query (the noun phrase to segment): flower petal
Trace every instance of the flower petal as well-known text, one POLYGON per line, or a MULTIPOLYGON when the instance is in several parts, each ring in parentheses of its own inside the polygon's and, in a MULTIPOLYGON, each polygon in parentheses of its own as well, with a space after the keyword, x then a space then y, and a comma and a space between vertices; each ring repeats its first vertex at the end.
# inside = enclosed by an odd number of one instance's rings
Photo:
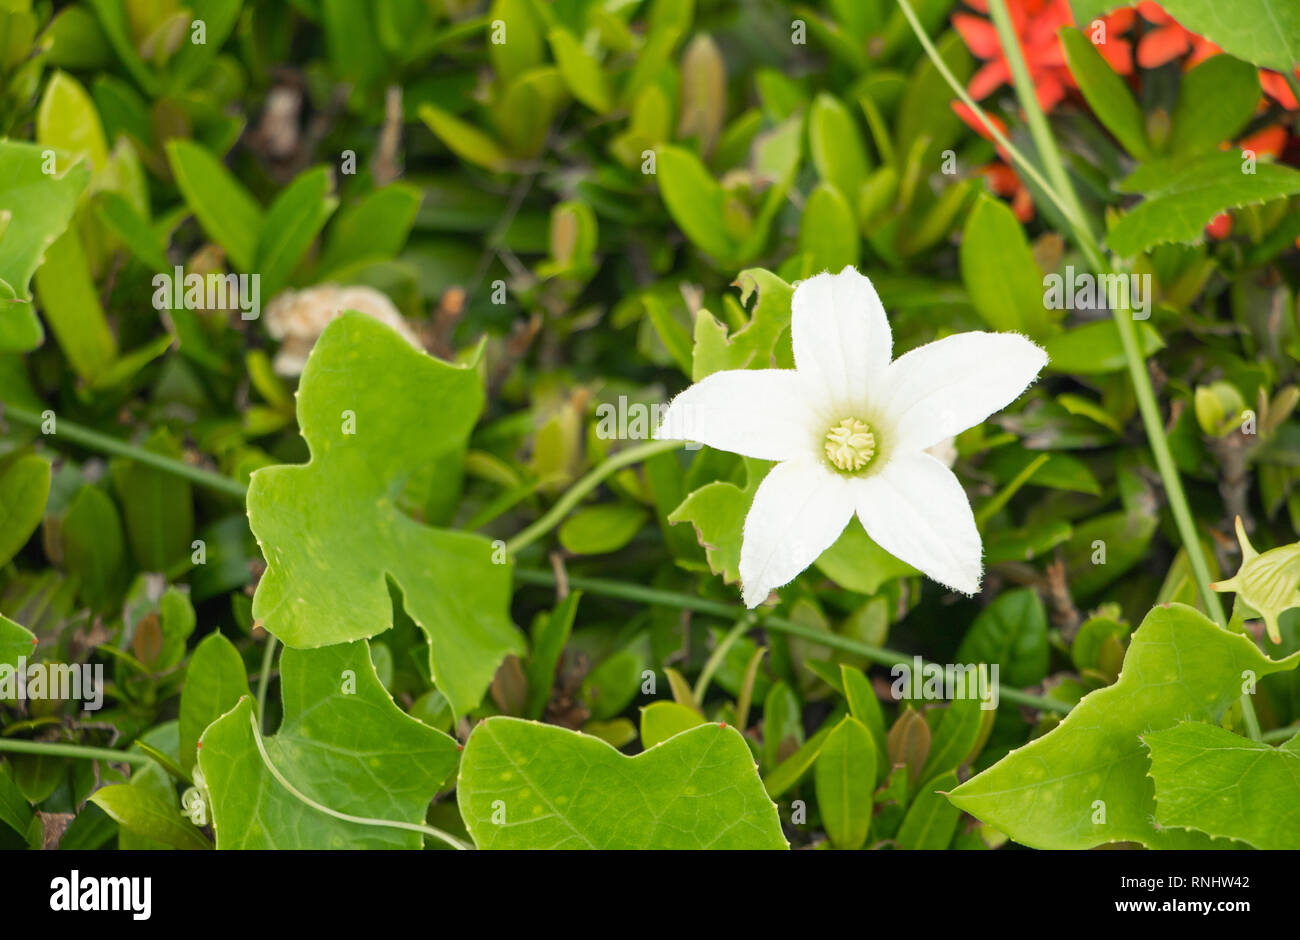
POLYGON ((803 386, 795 370, 731 370, 714 373, 680 393, 671 403, 654 435, 655 439, 696 441, 718 449, 765 460, 782 460, 809 454, 816 443, 816 432, 809 430, 811 407, 807 403, 803 386))
POLYGON ((837 412, 837 417, 850 416, 854 407, 860 407, 889 364, 892 353, 892 334, 884 309, 870 280, 849 265, 838 274, 823 273, 798 283, 792 298, 792 343, 796 368, 823 405, 837 412))
POLYGON ((745 605, 752 608, 763 602, 772 590, 787 583, 812 563, 838 538, 855 511, 851 479, 835 473, 815 459, 805 458, 781 463, 772 469, 759 486, 745 521, 739 567, 745 605))
POLYGON ((856 512, 868 535, 886 551, 951 589, 970 595, 978 591, 982 572, 982 545, 970 504, 956 476, 931 454, 919 453, 893 457, 878 473, 855 482, 856 512))
POLYGON ((966 332, 941 339, 908 352, 890 365, 882 387, 882 405, 892 424, 893 447, 907 452, 921 450, 974 425, 1010 404, 1031 384, 1048 360, 1045 351, 1024 337, 1013 333, 966 332))

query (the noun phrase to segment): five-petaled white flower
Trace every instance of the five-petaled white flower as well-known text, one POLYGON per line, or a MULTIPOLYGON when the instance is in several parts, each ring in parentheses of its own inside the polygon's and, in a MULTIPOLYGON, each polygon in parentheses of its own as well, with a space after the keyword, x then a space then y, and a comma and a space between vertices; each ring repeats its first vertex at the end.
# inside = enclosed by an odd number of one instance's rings
POLYGON ((1034 380, 1048 360, 1043 349, 1014 333, 966 332, 931 342, 892 361, 892 332, 872 282, 850 266, 837 275, 823 273, 797 284, 793 294, 791 328, 795 369, 728 370, 711 374, 674 398, 655 437, 694 441, 749 457, 778 462, 761 483, 744 524, 739 570, 745 604, 752 609, 801 572, 838 538, 855 512, 869 536, 884 549, 949 588, 971 595, 978 590, 982 573, 982 545, 970 504, 956 476, 926 449, 980 422, 1016 399, 1034 380))

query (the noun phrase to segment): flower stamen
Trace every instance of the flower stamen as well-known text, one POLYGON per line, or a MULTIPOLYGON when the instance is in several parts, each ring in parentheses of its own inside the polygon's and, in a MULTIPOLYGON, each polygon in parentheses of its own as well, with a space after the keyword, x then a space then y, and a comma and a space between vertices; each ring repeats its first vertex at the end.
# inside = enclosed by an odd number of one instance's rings
POLYGON ((825 452, 832 465, 841 471, 854 472, 861 470, 869 464, 876 452, 876 440, 868 424, 856 418, 850 417, 843 419, 829 429, 825 437, 825 452))

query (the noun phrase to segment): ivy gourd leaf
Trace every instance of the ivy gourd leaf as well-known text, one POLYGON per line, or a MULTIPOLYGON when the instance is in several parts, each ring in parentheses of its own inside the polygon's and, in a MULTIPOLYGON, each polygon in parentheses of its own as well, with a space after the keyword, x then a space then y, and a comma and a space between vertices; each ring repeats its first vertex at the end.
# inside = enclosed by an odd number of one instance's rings
MULTIPOLYGON (((264 741, 273 766, 304 795, 333 810, 355 816, 413 823, 423 822, 430 801, 455 768, 459 750, 454 740, 400 710, 380 683, 366 641, 311 650, 284 649, 280 662, 285 717, 277 733, 264 741)), ((207 786, 217 847, 255 849, 420 848, 422 838, 416 832, 349 822, 327 815, 299 800, 276 780, 260 756, 252 725, 253 701, 245 695, 236 707, 210 725, 200 740, 198 764, 207 786)))
POLYGON ((32 308, 29 282, 51 244, 67 229, 80 196, 90 179, 91 171, 85 160, 70 164, 66 157, 54 159, 54 174, 43 172, 49 167, 46 148, 39 145, 3 140, 0 144, 0 164, 6 168, 0 183, 0 351, 26 351, 38 347, 43 339, 43 330, 32 308))
POLYGON ((1156 820, 1161 826, 1185 828, 1250 844, 1259 849, 1300 849, 1300 734, 1278 748, 1242 737, 1221 728, 1198 722, 1183 722, 1169 729, 1142 736, 1151 758, 1150 776, 1155 786, 1156 820))
POLYGON ((476 370, 449 365, 415 350, 386 325, 352 312, 333 321, 322 334, 304 370, 297 401, 298 420, 312 456, 308 464, 260 469, 253 474, 248 497, 249 522, 269 566, 254 595, 253 616, 288 646, 311 648, 374 636, 392 626, 392 606, 387 581, 392 578, 401 589, 405 610, 429 637, 431 674, 459 717, 478 704, 505 655, 523 652, 522 637, 508 618, 511 565, 494 563, 492 542, 480 536, 425 527, 398 509, 398 497, 410 475, 463 448, 484 401, 476 370))
POLYGON ((601 740, 558 727, 506 717, 492 717, 477 725, 465 747, 457 791, 461 813, 476 844, 483 849, 765 849, 787 848, 775 806, 765 793, 749 749, 737 730, 711 723, 679 733, 634 757, 625 756, 601 740))
POLYGON ((1140 735, 1170 727, 1182 719, 1217 721, 1242 692, 1244 672, 1258 677, 1293 668, 1300 659, 1300 652, 1277 662, 1264 656, 1247 637, 1222 630, 1195 609, 1180 603, 1153 608, 1135 632, 1117 683, 1087 695, 1051 732, 1008 754, 998 763, 954 789, 949 796, 954 805, 1002 831, 1016 841, 1035 848, 1086 848, 1112 842, 1137 842, 1152 848, 1208 848, 1212 840, 1198 833, 1153 826, 1157 806, 1140 735))
POLYGON ((769 463, 751 458, 744 458, 747 476, 745 488, 723 481, 714 481, 694 490, 667 518, 670 525, 689 521, 694 528, 700 545, 704 547, 710 570, 723 576, 726 583, 739 583, 739 562, 743 525, 758 486, 769 467, 769 463))

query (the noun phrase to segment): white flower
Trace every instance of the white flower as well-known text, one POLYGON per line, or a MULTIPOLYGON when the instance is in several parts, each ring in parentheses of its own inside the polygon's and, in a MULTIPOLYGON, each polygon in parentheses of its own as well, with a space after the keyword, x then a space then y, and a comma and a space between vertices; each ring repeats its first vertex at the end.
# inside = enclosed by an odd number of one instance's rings
POLYGON ((313 346, 329 322, 345 311, 352 310, 365 314, 391 327, 416 348, 423 350, 422 345, 402 314, 384 293, 369 287, 326 284, 298 291, 287 290, 277 295, 266 309, 266 329, 271 338, 283 340, 272 365, 279 375, 294 376, 301 374, 313 346))
POLYGON ((779 462, 760 484, 745 522, 739 568, 745 604, 752 609, 801 572, 837 539, 855 512, 870 537, 888 552, 950 588, 971 595, 978 590, 982 573, 982 545, 969 502, 954 473, 927 450, 1010 404, 1031 384, 1048 360, 1044 351, 1026 338, 1012 333, 971 332, 950 336, 914 350, 891 362, 893 334, 871 280, 848 266, 838 275, 824 273, 797 284, 793 295, 791 328, 795 369, 728 370, 709 375, 674 398, 655 436, 661 439, 690 440, 746 456, 779 462))

